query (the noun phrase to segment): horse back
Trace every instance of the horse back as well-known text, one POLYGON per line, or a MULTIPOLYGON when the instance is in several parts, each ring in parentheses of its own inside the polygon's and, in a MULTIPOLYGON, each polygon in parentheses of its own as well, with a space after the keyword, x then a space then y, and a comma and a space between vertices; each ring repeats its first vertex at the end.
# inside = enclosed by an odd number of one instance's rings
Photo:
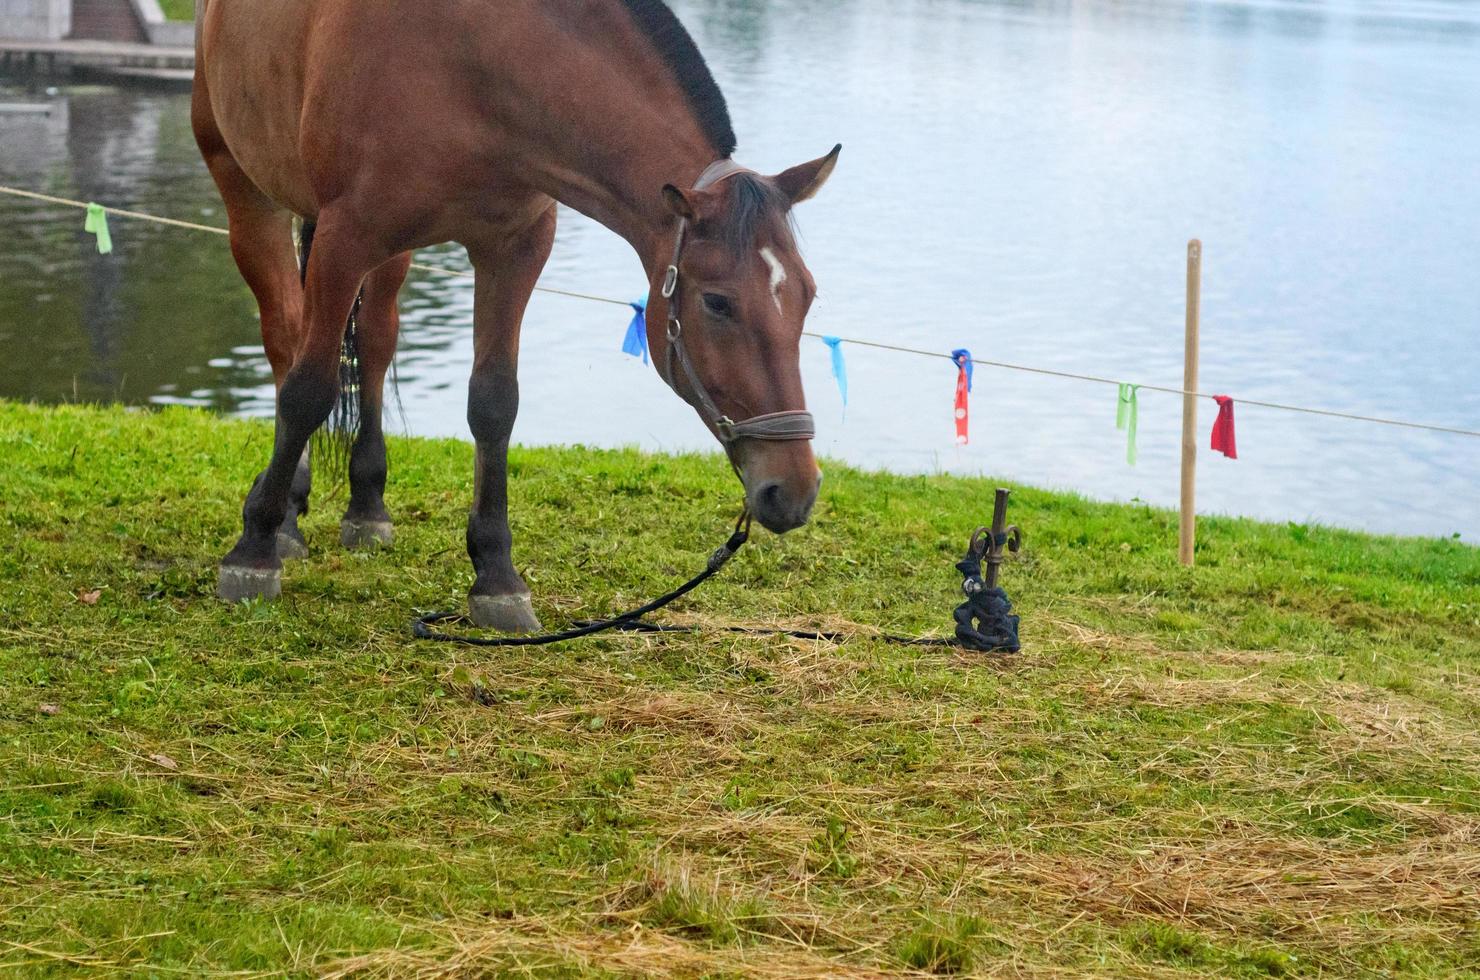
POLYGON ((573 170, 601 173, 643 146, 624 121, 640 110, 649 129, 663 106, 683 103, 665 66, 641 37, 622 0, 474 0, 413 4, 392 0, 198 0, 204 4, 199 53, 215 127, 245 173, 268 197, 308 218, 341 200, 400 249, 487 233, 490 227, 523 225, 544 211, 556 176, 573 170))

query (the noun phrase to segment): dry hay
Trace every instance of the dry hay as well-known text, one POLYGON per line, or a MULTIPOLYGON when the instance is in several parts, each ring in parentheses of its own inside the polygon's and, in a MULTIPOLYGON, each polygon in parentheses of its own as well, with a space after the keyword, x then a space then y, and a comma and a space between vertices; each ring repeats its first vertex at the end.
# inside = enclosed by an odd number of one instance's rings
POLYGON ((1146 677, 1127 673, 1111 676, 1083 690, 1088 707, 1128 703, 1175 709, 1199 708, 1215 705, 1257 705, 1310 710, 1337 723, 1324 725, 1322 740, 1331 745, 1345 738, 1351 748, 1402 748, 1432 762, 1442 756, 1446 762, 1463 765, 1480 759, 1480 735, 1472 728, 1457 723, 1436 707, 1404 694, 1341 681, 1295 682, 1285 678, 1269 678, 1259 672, 1232 678, 1146 677))
POLYGON ((534 716, 535 721, 546 724, 569 726, 584 719, 601 718, 605 727, 624 732, 652 729, 681 734, 732 739, 753 736, 755 728, 742 701, 693 692, 677 693, 643 692, 551 711, 534 716))
POLYGON ((1199 665, 1240 666, 1248 667, 1288 661, 1289 653, 1271 650, 1217 649, 1185 650, 1165 647, 1147 638, 1108 633, 1082 624, 1066 620, 1045 618, 1041 622, 1051 627, 1057 635, 1052 640, 1083 649, 1108 654, 1139 654, 1158 661, 1173 659, 1189 661, 1199 665))
POLYGON ((646 928, 637 922, 622 930, 597 929, 578 919, 557 923, 535 918, 517 918, 480 924, 460 923, 444 929, 441 941, 425 950, 386 950, 347 959, 323 967, 319 975, 327 979, 346 977, 408 977, 425 978, 515 973, 545 974, 576 969, 636 977, 689 977, 722 974, 767 978, 867 980, 911 974, 856 966, 803 947, 773 943, 753 948, 716 947, 646 928))
MULTIPOLYGON (((861 859, 861 873, 851 881, 827 880, 830 894, 843 889, 842 901, 821 912, 811 902, 821 874, 808 860, 816 824, 787 814, 755 812, 700 820, 683 838, 733 850, 729 859, 706 857, 702 873, 692 857, 658 858, 647 875, 597 899, 598 908, 559 919, 466 920, 429 927, 438 939, 426 949, 389 951, 343 960, 325 969, 325 976, 446 976, 577 968, 634 976, 693 976, 722 973, 761 977, 867 977, 905 975, 887 948, 857 937, 876 936, 878 915, 909 922, 916 886, 931 882, 968 908, 985 896, 1042 914, 1007 939, 1013 952, 1052 943, 1066 921, 1130 924, 1159 919, 1228 943, 1271 934, 1319 947, 1341 960, 1364 946, 1401 941, 1460 942, 1480 915, 1480 829, 1472 822, 1450 833, 1397 847, 1352 850, 1258 834, 1257 829, 1229 824, 1224 839, 1172 842, 1114 853, 1050 854, 984 847, 966 834, 927 840, 891 833, 885 824, 863 827, 851 846, 861 859), (716 942, 652 920, 655 903, 673 888, 723 909, 737 904, 757 921, 733 942, 716 942), (880 900, 884 888, 898 889, 899 898, 880 900), (752 854, 745 844, 759 844, 769 857, 752 854)), ((980 966, 993 972, 1023 974, 1039 971, 1009 952, 1000 961, 980 966)), ((1144 975, 1163 972, 1148 963, 1144 975)))
MULTIPOLYGON (((1480 918, 1480 820, 1413 804, 1385 803, 1433 831, 1395 845, 1361 846, 1278 835, 1260 826, 1225 818, 1216 821, 1215 836, 1150 842, 1138 847, 1088 853, 1008 847, 982 838, 983 826, 937 827, 929 834, 906 832, 886 816, 870 816, 886 794, 857 791, 814 802, 848 816, 848 851, 857 861, 857 873, 844 887, 874 896, 857 904, 877 906, 876 890, 885 886, 920 887, 1013 900, 1026 907, 1067 907, 1111 920, 1151 916, 1237 935, 1271 921, 1319 940, 1340 932, 1345 917, 1367 915, 1383 919, 1389 939, 1406 929, 1454 932, 1480 918)), ((664 825, 676 827, 667 846, 713 854, 728 880, 767 880, 771 898, 802 898, 819 873, 816 850, 822 819, 787 812, 779 806, 736 813, 706 812, 700 806, 662 815, 664 825)))
POLYGON ((1473 821, 1441 837, 1422 838, 1406 846, 1349 851, 1285 838, 1249 836, 1191 844, 1183 842, 1138 850, 1113 858, 1107 855, 1028 858, 1003 869, 1102 915, 1153 916, 1237 933, 1271 914, 1291 927, 1323 934, 1345 917, 1364 914, 1380 917, 1393 929, 1408 927, 1457 931, 1480 917, 1480 836, 1473 821))

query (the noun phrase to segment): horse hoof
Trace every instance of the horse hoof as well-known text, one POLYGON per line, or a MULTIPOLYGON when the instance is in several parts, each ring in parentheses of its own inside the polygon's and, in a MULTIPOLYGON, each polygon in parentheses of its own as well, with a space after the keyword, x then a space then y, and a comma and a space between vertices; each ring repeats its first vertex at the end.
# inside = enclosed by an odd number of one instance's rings
POLYGON ((513 634, 525 634, 540 632, 543 627, 533 611, 530 595, 526 594, 496 596, 469 595, 470 616, 475 625, 513 634))
POLYGON ((391 521, 361 521, 345 518, 341 523, 341 543, 344 548, 352 550, 378 550, 392 545, 394 540, 394 527, 391 521))
POLYGON ((309 557, 309 548, 301 536, 296 536, 280 531, 276 535, 276 550, 280 559, 305 559, 309 557))
POLYGON ((277 569, 260 569, 247 567, 222 565, 219 570, 217 594, 220 599, 234 603, 260 598, 270 600, 278 598, 281 591, 281 572, 277 569))

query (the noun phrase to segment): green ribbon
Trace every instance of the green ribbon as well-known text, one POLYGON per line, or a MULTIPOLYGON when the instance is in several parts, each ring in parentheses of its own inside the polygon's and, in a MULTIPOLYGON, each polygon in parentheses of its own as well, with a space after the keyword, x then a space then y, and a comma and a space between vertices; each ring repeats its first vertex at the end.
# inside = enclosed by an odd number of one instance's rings
POLYGON ((113 247, 105 209, 97 203, 88 203, 87 208, 87 215, 85 221, 85 231, 96 235, 97 249, 100 254, 107 254, 111 252, 113 247))
POLYGON ((1126 457, 1128 464, 1135 466, 1137 459, 1138 391, 1140 386, 1121 382, 1119 386, 1116 429, 1127 430, 1127 448, 1126 457))

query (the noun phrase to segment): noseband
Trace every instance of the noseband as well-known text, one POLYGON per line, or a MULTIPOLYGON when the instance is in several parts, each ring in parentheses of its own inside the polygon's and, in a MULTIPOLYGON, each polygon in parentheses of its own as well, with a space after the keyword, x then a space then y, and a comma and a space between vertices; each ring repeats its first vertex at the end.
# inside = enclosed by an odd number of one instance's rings
MULTIPOLYGON (((678 316, 680 276, 679 265, 685 241, 688 220, 681 217, 672 260, 665 273, 661 294, 667 302, 667 350, 664 367, 664 379, 675 392, 680 391, 675 382, 674 361, 681 367, 696 402, 695 407, 716 432, 728 452, 733 445, 745 439, 768 441, 792 441, 809 440, 815 437, 814 417, 805 410, 782 411, 757 416, 737 422, 721 413, 696 372, 683 341, 683 329, 678 316)), ((714 162, 702 173, 693 190, 702 190, 737 174, 751 171, 727 159, 714 162)))

